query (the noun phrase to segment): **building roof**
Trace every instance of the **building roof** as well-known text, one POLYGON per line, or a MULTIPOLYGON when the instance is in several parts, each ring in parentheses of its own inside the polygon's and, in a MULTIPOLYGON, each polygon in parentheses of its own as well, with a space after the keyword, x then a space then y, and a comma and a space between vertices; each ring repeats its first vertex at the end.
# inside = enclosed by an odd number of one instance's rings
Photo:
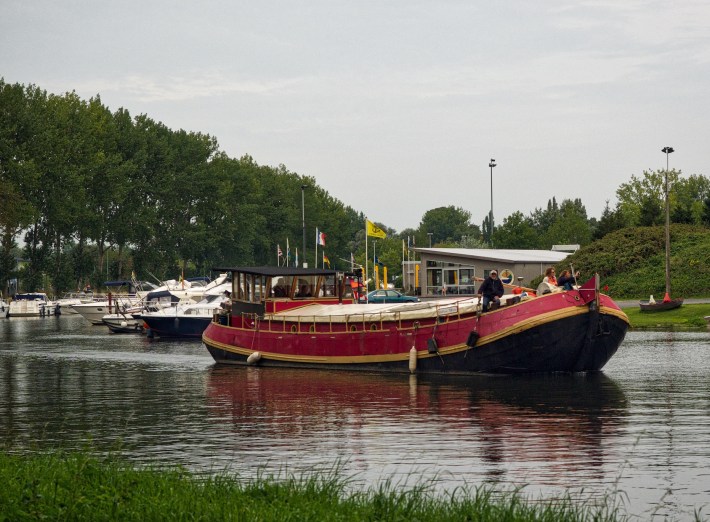
POLYGON ((551 250, 556 251, 576 252, 580 248, 580 244, 562 244, 558 245, 553 245, 551 249, 551 250))
POLYGON ((415 251, 426 254, 432 254, 466 258, 471 259, 477 259, 515 263, 533 262, 538 263, 557 263, 568 257, 569 253, 565 252, 559 252, 548 250, 501 249, 476 249, 454 248, 414 248, 415 251))

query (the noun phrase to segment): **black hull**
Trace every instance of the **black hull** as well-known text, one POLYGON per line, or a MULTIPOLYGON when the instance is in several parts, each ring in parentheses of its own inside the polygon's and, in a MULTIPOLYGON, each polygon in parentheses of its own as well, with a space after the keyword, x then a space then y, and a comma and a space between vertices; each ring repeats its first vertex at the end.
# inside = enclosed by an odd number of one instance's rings
POLYGON ((190 338, 200 339, 204 331, 210 323, 211 318, 188 317, 171 317, 141 316, 150 329, 152 334, 159 337, 190 338))
POLYGON ((641 301, 639 304, 641 311, 646 311, 650 312, 671 310, 680 307, 684 301, 681 297, 680 299, 674 299, 668 302, 657 302, 652 304, 647 301, 641 301))
MULTIPOLYGON (((626 333, 629 324, 617 316, 592 313, 579 315, 547 323, 518 333, 514 333, 492 342, 450 353, 418 358, 415 372, 427 374, 522 373, 577 372, 599 372, 616 352, 626 333)), ((409 373, 409 359, 388 362, 353 364, 305 363, 273 360, 265 357, 256 362, 259 366, 321 368, 409 373)), ((205 342, 207 348, 218 364, 247 364, 247 356, 233 352, 205 342)))

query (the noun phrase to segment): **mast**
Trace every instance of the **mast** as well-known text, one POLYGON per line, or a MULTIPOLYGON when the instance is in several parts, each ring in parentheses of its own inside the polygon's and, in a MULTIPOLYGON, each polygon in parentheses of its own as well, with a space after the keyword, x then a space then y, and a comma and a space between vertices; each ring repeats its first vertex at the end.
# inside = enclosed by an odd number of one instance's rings
POLYGON ((669 161, 668 156, 675 151, 672 147, 665 147, 661 150, 666 154, 667 160, 667 167, 665 173, 665 287, 666 295, 670 296, 671 289, 670 266, 670 234, 669 227, 670 229, 669 208, 669 188, 668 183, 669 161))

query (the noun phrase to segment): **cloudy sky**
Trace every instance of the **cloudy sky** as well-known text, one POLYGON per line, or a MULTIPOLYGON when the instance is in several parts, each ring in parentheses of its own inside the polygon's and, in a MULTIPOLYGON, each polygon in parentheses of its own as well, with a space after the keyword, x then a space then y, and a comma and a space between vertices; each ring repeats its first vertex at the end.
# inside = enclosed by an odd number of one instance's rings
POLYGON ((85 99, 97 94, 112 111, 125 106, 134 116, 143 113, 171 127, 215 135, 223 151, 235 158, 249 153, 260 165, 285 165, 289 170, 312 177, 332 195, 377 221, 399 230, 417 226, 426 210, 454 204, 470 211, 479 225, 490 209, 490 158, 499 164, 493 171, 493 205, 497 223, 518 209, 526 215, 552 198, 581 198, 590 216, 599 217, 607 199, 614 205, 616 187, 644 170, 665 168, 664 145, 675 147, 669 163, 685 175, 710 173, 710 4, 707 0, 497 1, 402 0, 220 1, 141 0, 0 0, 0 75, 9 83, 35 84, 55 94, 74 90, 85 99))

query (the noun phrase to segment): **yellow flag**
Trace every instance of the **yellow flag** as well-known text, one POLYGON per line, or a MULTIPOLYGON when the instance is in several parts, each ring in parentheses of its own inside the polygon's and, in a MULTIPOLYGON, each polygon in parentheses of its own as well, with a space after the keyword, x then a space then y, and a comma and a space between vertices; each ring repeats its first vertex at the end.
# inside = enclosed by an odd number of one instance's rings
POLYGON ((366 219, 367 235, 372 237, 381 238, 386 238, 386 234, 383 230, 373 223, 368 219, 366 219))

